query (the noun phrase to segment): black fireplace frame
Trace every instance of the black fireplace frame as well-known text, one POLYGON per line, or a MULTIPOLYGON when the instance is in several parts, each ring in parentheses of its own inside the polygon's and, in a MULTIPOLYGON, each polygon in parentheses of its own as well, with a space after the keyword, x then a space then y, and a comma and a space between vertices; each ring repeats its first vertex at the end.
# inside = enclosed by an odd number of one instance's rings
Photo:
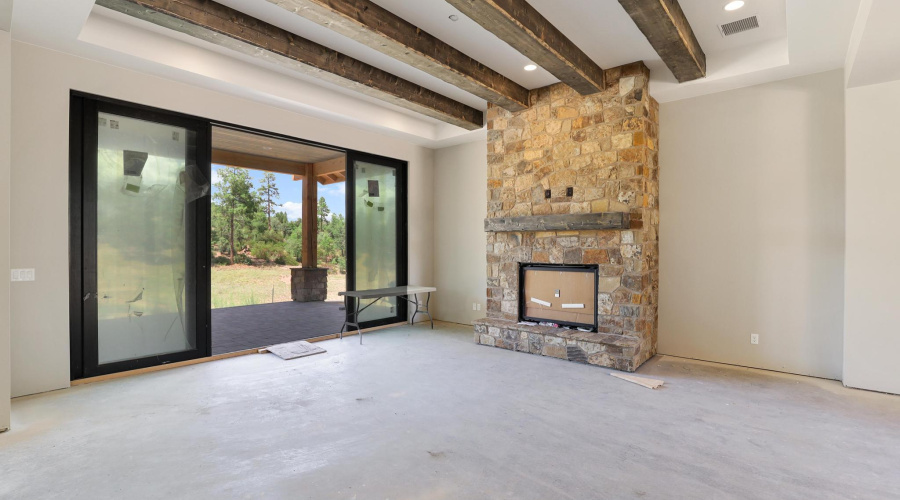
POLYGON ((599 265, 595 264, 560 264, 538 263, 526 263, 520 262, 518 273, 518 317, 519 321, 539 322, 552 322, 564 327, 569 327, 590 329, 591 332, 597 332, 599 325, 599 265), (584 273, 587 272, 592 272, 594 276, 594 309, 593 324, 556 321, 530 317, 525 314, 525 297, 524 290, 525 274, 527 270, 541 270, 584 273))

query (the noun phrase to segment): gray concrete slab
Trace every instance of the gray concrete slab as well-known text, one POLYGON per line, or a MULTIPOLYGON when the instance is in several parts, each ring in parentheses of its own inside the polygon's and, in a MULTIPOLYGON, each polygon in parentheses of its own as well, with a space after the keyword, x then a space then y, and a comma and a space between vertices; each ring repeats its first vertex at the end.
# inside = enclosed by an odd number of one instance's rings
POLYGON ((363 346, 353 337, 323 342, 328 353, 285 362, 273 355, 250 355, 16 399, 13 403, 13 430, 0 436, 0 495, 4 498, 89 498, 518 499, 761 499, 897 498, 900 493, 900 397, 845 389, 835 382, 665 357, 651 359, 638 373, 667 381, 656 392, 609 376, 607 369, 475 345, 470 327, 439 324, 434 332, 426 327, 400 327, 368 334, 363 346))

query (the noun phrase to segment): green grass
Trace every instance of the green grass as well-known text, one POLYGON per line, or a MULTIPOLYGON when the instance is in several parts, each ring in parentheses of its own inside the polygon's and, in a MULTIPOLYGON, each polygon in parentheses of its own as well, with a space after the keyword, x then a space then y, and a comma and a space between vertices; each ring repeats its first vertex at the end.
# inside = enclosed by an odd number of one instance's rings
MULTIPOLYGON (((212 309, 249 305, 263 304, 275 302, 285 302, 291 300, 290 286, 290 266, 272 266, 222 265, 212 267, 212 309)), ((339 300, 337 293, 345 289, 345 275, 336 274, 328 276, 328 300, 339 300)))

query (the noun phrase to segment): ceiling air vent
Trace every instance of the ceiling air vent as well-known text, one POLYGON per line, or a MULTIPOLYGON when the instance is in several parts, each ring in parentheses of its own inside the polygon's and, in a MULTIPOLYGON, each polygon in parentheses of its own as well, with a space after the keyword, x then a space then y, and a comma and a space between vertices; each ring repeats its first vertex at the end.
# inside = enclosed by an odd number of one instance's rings
POLYGON ((752 16, 747 18, 746 18, 729 23, 719 25, 719 30, 724 37, 730 36, 739 33, 759 28, 759 25, 757 16, 752 16))

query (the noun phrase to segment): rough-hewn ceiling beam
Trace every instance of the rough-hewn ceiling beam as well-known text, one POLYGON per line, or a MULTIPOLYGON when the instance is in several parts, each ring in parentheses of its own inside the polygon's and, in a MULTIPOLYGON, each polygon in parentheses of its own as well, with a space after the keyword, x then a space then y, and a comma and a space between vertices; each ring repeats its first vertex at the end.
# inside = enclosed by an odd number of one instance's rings
POLYGON ((483 125, 483 112, 311 41, 210 0, 97 0, 97 4, 158 25, 303 73, 469 130, 480 129, 483 125))
POLYGON ((584 96, 602 91, 605 85, 603 70, 534 8, 524 0, 445 0, 486 29, 584 96))
POLYGON ((508 110, 520 111, 528 108, 528 90, 516 83, 369 0, 267 0, 267 1, 355 40, 508 110))
POLYGON ((680 83, 706 77, 706 57, 696 37, 677 0, 618 0, 680 83))

